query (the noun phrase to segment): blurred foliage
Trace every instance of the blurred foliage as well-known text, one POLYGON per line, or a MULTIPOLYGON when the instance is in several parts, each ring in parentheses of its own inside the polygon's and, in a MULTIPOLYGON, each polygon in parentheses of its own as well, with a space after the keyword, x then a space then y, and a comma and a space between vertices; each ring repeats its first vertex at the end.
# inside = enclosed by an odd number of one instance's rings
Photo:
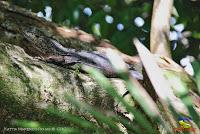
POLYGON ((196 76, 194 76, 198 87, 198 91, 200 95, 200 62, 195 61, 193 62, 192 63, 194 69, 195 75, 196 76))
POLYGON ((200 1, 190 0, 176 0, 174 3, 174 5, 177 11, 179 16, 175 18, 177 19, 177 23, 183 23, 185 27, 184 31, 190 31, 192 36, 188 37, 189 43, 190 44, 185 46, 180 42, 178 42, 178 46, 176 50, 173 53, 173 59, 174 57, 176 61, 181 59, 183 56, 188 55, 194 56, 195 58, 199 60, 200 58, 200 53, 199 55, 200 47, 200 29, 199 25, 200 21, 200 1))
MULTIPOLYGON (((40 11, 44 13, 45 6, 49 6, 52 7, 52 20, 57 23, 61 25, 65 25, 71 27, 77 27, 89 33, 96 35, 101 35, 101 38, 105 38, 110 40, 114 45, 122 51, 128 54, 132 55, 137 53, 132 44, 132 38, 137 37, 145 44, 149 44, 150 27, 151 17, 152 8, 153 2, 149 0, 100 0, 96 1, 86 0, 75 0, 71 1, 67 0, 45 0, 41 1, 31 0, 23 1, 25 0, 8 0, 16 5, 30 9, 34 12, 38 13, 40 11), (136 17, 141 17, 145 23, 140 27, 136 26, 134 22, 136 17), (105 21, 105 15, 109 15, 113 17, 113 23, 110 24, 105 21), (91 8, 91 16, 84 13, 84 8, 91 8), (123 25, 124 29, 120 31, 116 28, 119 23, 123 25), (94 25, 99 23, 100 31, 94 30, 94 25)), ((181 40, 183 37, 180 36, 177 40, 171 42, 172 48, 176 49, 172 52, 174 60, 179 62, 179 60, 187 55, 195 56, 193 57, 198 58, 200 43, 200 29, 199 25, 200 21, 200 1, 180 0, 176 0, 174 4, 177 12, 175 17, 176 19, 176 24, 184 24, 184 31, 191 31, 192 35, 186 39, 188 39, 190 44, 184 45, 181 40), (176 45, 177 47, 173 46, 176 45)))

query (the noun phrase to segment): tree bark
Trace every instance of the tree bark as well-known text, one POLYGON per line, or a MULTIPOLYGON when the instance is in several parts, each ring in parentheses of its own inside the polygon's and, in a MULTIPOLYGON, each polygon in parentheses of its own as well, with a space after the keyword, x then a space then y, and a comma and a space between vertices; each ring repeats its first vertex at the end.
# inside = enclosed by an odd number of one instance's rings
MULTIPOLYGON (((36 120, 44 122, 46 121, 50 123, 58 123, 66 124, 66 122, 62 120, 54 118, 44 110, 49 106, 53 106, 63 111, 69 111, 83 116, 81 112, 75 109, 74 106, 65 100, 65 94, 72 95, 78 100, 89 103, 93 106, 98 107, 102 111, 106 110, 114 111, 114 101, 88 74, 46 63, 35 59, 34 57, 44 57, 50 55, 56 54, 55 51, 48 48, 38 46, 26 40, 23 35, 23 31, 29 29, 38 29, 42 31, 45 36, 55 38, 61 42, 67 48, 73 48, 77 50, 86 50, 90 51, 95 50, 98 44, 104 46, 111 46, 107 42, 96 39, 90 35, 82 31, 59 27, 54 24, 36 16, 35 14, 24 9, 10 5, 5 2, 0 2, 0 99, 1 97, 0 106, 0 121, 1 127, 8 127, 11 120, 14 119, 27 119, 36 120)), ((126 92, 125 88, 122 81, 112 78, 114 79, 110 79, 120 87, 120 93, 122 94, 126 92)), ((124 56, 129 60, 132 59, 128 56, 124 56)), ((97 48, 103 51, 102 46, 97 48)), ((88 117, 83 117, 86 118, 91 119, 88 117)))

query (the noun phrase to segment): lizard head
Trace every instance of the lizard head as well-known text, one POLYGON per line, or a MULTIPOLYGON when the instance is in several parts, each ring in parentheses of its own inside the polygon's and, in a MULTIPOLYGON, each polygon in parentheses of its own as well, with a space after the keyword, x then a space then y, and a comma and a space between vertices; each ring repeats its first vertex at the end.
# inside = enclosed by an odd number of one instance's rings
POLYGON ((45 57, 45 61, 49 63, 59 64, 60 63, 64 62, 64 57, 62 56, 50 56, 46 58, 45 57))

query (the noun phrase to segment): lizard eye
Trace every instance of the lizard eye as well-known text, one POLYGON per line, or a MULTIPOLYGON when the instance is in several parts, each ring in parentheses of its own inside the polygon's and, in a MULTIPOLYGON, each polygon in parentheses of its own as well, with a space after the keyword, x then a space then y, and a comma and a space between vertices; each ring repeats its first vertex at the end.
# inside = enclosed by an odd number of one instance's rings
POLYGON ((47 61, 50 62, 54 61, 54 58, 53 57, 49 57, 48 56, 47 61))

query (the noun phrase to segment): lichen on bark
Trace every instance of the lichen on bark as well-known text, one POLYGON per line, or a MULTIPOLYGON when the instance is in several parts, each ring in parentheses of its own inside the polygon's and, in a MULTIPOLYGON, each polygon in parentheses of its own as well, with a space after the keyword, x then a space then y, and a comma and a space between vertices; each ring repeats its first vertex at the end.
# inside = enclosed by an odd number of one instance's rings
POLYGON ((45 110, 48 106, 52 106, 56 107, 62 111, 69 111, 73 113, 78 111, 65 99, 65 94, 70 95, 74 95, 76 99, 81 101, 89 103, 94 106, 99 107, 106 110, 113 110, 114 102, 112 98, 108 96, 106 92, 100 88, 98 84, 91 78, 86 74, 78 73, 75 71, 42 62, 26 54, 24 50, 18 46, 13 45, 6 43, 0 42, 0 75, 1 99, 1 113, 4 118, 1 118, 2 122, 6 120, 17 118, 23 118, 27 119, 27 115, 31 114, 31 119, 35 119, 40 118, 39 120, 46 120, 46 117, 49 121, 50 117, 47 118, 45 113, 44 119, 40 114, 44 115, 45 110), (20 115, 16 114, 19 113, 20 115))

